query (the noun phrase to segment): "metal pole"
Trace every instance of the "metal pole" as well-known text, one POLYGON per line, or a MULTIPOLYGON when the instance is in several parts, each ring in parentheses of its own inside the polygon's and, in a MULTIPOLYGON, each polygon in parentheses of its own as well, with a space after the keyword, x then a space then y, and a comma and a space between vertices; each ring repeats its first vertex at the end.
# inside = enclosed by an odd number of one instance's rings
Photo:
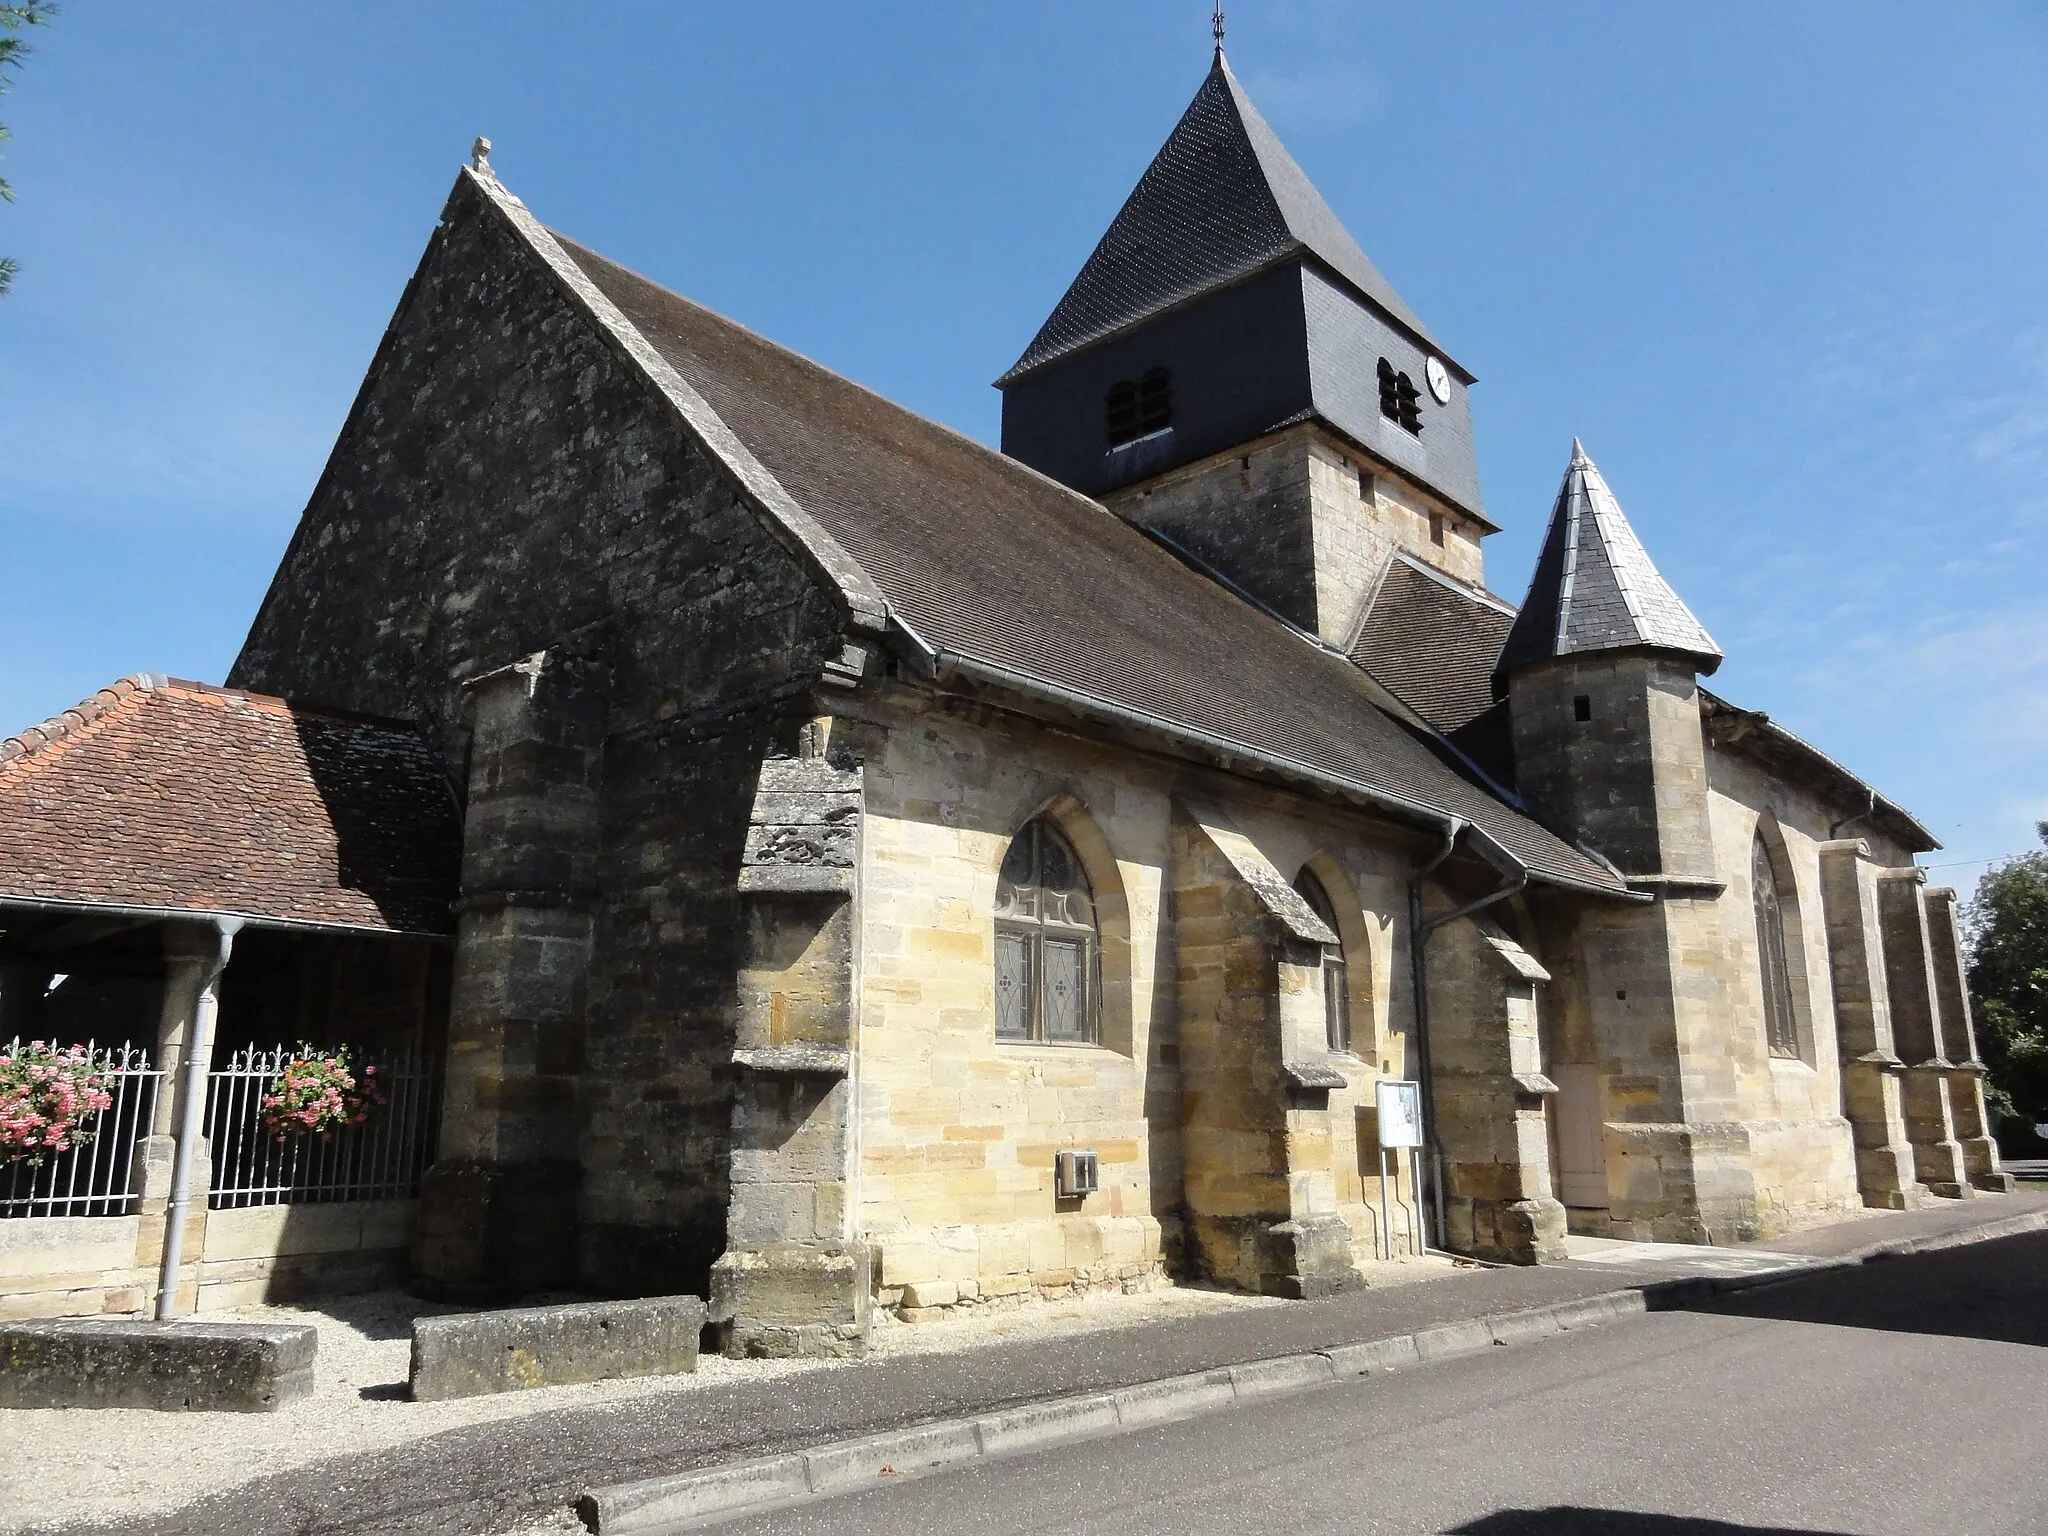
POLYGON ((1379 1161, 1380 1209, 1382 1236, 1382 1259, 1390 1262, 1393 1257, 1391 1242, 1391 1213, 1387 1166, 1387 1150, 1383 1143, 1378 1150, 1379 1161))
POLYGON ((208 1068, 217 1016, 219 981, 231 954, 234 935, 243 925, 239 918, 216 918, 218 952, 203 982, 195 1006, 193 1024, 186 1045, 184 1095, 174 1149, 172 1182, 167 1212, 156 1311, 157 1320, 169 1321, 176 1316, 178 1278, 183 1256, 183 1243, 193 1162, 203 1132, 208 1068))

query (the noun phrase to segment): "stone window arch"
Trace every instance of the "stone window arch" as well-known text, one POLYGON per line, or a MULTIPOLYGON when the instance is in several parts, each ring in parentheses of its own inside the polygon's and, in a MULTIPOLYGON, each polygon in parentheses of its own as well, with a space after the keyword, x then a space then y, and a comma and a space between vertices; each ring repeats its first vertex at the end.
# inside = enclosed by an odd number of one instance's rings
POLYGON ((1339 944, 1324 946, 1322 963, 1327 1047, 1332 1053, 1349 1053, 1352 1049, 1348 968, 1335 906, 1322 882, 1309 867, 1304 866, 1296 877, 1293 888, 1332 932, 1340 935, 1339 944))
POLYGON ((1761 828, 1753 837, 1751 881, 1767 1044, 1772 1056, 1798 1059, 1803 1056, 1790 957, 1798 951, 1787 940, 1787 908, 1796 907, 1796 895, 1789 890, 1761 828))
POLYGON ((996 963, 996 1038, 1060 1044, 1097 1044, 1100 1032, 1100 936, 1094 896, 1086 871, 1071 843, 1049 819, 1041 816, 1027 825, 1012 842, 999 871, 995 915, 996 963))

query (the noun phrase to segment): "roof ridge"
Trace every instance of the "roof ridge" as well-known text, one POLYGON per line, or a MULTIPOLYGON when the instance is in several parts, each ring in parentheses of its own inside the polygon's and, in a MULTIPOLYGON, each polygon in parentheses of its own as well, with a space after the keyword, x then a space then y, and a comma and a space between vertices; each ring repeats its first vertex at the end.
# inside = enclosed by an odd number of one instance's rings
POLYGON ((668 297, 737 330, 835 385, 849 387, 891 411, 954 439, 1004 473, 1013 474, 1036 483, 1088 508, 1091 512, 1138 533, 1141 543, 1152 544, 1142 531, 1101 502, 958 428, 906 405, 727 314, 702 303, 559 232, 550 230, 551 235, 663 293, 668 297))
POLYGON ((1462 581, 1407 550, 1396 548, 1388 565, 1396 561, 1406 564, 1422 575, 1476 602, 1493 607, 1503 614, 1511 617, 1519 611, 1513 604, 1482 586, 1476 586, 1462 581))
POLYGON ((135 673, 124 677, 44 721, 0 740, 0 769, 6 769, 56 743, 74 737, 135 697, 169 686, 173 681, 159 674, 135 673))
POLYGON ((872 631, 886 629, 888 606, 877 581, 794 497, 702 396, 661 354, 645 334, 605 295, 561 245, 561 241, 491 174, 464 166, 456 184, 473 186, 567 294, 669 404, 688 430, 737 482, 747 499, 791 541, 844 602, 852 625, 872 631))

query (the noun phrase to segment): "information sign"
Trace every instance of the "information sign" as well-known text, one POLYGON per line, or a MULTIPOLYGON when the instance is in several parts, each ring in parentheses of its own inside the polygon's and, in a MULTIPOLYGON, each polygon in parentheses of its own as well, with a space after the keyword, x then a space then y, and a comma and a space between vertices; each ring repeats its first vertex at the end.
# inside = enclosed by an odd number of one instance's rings
POLYGON ((1380 1147, 1385 1148, 1420 1147, 1423 1143, 1420 1085, 1413 1081, 1383 1081, 1377 1084, 1377 1116, 1380 1147))

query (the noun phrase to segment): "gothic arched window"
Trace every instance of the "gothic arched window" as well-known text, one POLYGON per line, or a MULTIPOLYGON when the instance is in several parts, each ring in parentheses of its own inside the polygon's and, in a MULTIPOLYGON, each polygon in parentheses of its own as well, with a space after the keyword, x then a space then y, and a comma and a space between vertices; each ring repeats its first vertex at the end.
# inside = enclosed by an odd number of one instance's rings
POLYGON ((1762 833, 1753 838, 1752 863, 1752 888, 1768 1047, 1773 1056, 1798 1057, 1800 1052, 1788 957, 1783 897, 1778 871, 1762 833))
POLYGON ((1027 825, 1011 844, 1000 870, 995 915, 996 963, 996 1035, 1000 1039, 1086 1044, 1097 1040, 1097 929, 1093 901, 1086 875, 1069 842, 1043 818, 1027 825))
MULTIPOLYGON (((1327 1048, 1333 1052, 1349 1052, 1351 1048, 1347 967, 1341 944, 1324 947, 1323 972, 1327 1048)), ((1341 933, 1333 905, 1323 885, 1310 869, 1303 867, 1295 883, 1295 890, 1333 933, 1341 933)))

